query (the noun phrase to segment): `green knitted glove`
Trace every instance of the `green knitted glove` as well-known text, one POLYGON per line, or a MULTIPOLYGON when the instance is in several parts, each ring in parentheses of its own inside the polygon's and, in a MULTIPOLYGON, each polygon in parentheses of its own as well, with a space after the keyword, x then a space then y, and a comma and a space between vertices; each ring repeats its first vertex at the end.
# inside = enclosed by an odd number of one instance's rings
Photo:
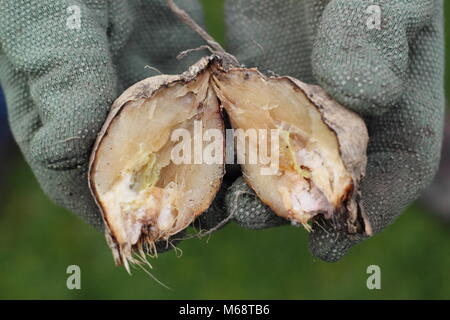
MULTIPOLYGON (((363 206, 368 215, 374 232, 379 232, 394 220, 408 204, 415 200, 431 180, 437 168, 441 144, 444 103, 443 84, 443 21, 441 0, 307 0, 287 1, 265 0, 231 0, 226 3, 227 40, 229 52, 236 55, 239 60, 250 67, 257 66, 264 71, 272 71, 278 74, 293 76, 307 82, 320 84, 338 101, 363 116, 369 129, 369 159, 366 176, 362 183, 363 206)), ((254 228, 269 227, 280 223, 279 219, 270 218, 270 211, 262 205, 251 190, 239 179, 234 184, 225 198, 225 203, 231 217, 244 226, 254 228)), ((349 248, 368 236, 360 234, 353 235, 345 233, 343 226, 331 226, 322 221, 324 228, 314 227, 310 237, 310 247, 313 254, 326 261, 335 261, 341 258, 349 248)))
MULTIPOLYGON (((153 70, 145 69, 146 64, 157 68, 164 73, 180 73, 197 59, 191 56, 179 63, 175 58, 179 52, 203 44, 198 36, 180 22, 169 10, 164 0, 119 1, 113 0, 49 0, 45 1, 19 0, 0 0, 0 80, 6 96, 11 126, 15 138, 45 192, 58 204, 74 212, 98 229, 103 227, 99 212, 88 189, 87 178, 87 168, 89 155, 96 136, 105 119, 111 104, 123 90, 138 81, 155 74, 153 70)), ((184 0, 180 5, 190 13, 196 21, 202 21, 200 4, 195 0, 184 0)))

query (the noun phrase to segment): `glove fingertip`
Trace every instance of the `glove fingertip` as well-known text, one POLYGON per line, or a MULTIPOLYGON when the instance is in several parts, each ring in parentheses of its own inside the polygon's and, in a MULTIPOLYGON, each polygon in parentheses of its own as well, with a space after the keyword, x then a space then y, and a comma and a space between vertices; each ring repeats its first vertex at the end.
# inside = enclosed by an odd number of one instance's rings
POLYGON ((317 258, 326 262, 336 262, 342 259, 348 252, 351 247, 362 240, 362 236, 359 235, 351 236, 339 230, 335 230, 331 227, 327 228, 315 225, 314 225, 309 238, 309 249, 312 255, 317 258))
POLYGON ((388 108, 399 100, 403 93, 404 87, 404 83, 388 66, 373 55, 373 60, 352 58, 339 60, 339 55, 348 55, 344 52, 335 52, 335 58, 331 59, 328 57, 317 54, 313 63, 313 70, 318 83, 336 100, 347 107, 360 114, 372 116, 381 115, 390 109, 388 108))

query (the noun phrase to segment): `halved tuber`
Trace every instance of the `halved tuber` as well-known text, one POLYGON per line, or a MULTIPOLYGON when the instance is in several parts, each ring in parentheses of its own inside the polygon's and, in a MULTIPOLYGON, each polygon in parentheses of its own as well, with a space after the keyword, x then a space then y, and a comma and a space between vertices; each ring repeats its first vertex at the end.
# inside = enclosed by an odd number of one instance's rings
MULTIPOLYGON (((117 264, 135 262, 133 254, 137 252, 143 254, 143 247, 155 251, 155 243, 169 238, 186 228, 209 207, 220 187, 224 171, 224 148, 215 149, 216 161, 196 161, 195 152, 187 157, 189 161, 178 163, 173 158, 175 150, 179 151, 179 141, 173 139, 173 132, 183 129, 191 138, 195 148, 197 134, 196 129, 200 124, 202 131, 216 130, 215 140, 225 143, 224 124, 221 112, 226 111, 232 127, 241 132, 255 131, 259 139, 246 143, 248 135, 235 136, 240 148, 236 148, 246 181, 260 199, 278 215, 295 223, 310 228, 310 222, 320 216, 329 219, 339 219, 349 232, 371 233, 371 228, 359 203, 359 184, 365 173, 368 135, 364 121, 356 114, 331 99, 320 87, 308 85, 292 77, 267 77, 254 68, 244 68, 185 13, 168 0, 168 4, 176 15, 206 40, 213 54, 200 60, 181 75, 160 75, 143 80, 126 90, 115 102, 94 146, 90 161, 89 184, 104 220, 106 237, 117 264), (254 155, 265 155, 264 161, 246 161, 254 155)), ((199 140, 201 149, 205 148, 204 138, 199 140)))
POLYGON ((365 171, 366 162, 367 130, 361 118, 332 100, 318 86, 311 86, 289 77, 267 77, 256 70, 237 67, 223 68, 220 58, 213 56, 201 60, 181 76, 156 76, 138 83, 127 90, 114 104, 110 115, 98 139, 92 155, 90 173, 90 186, 103 215, 110 245, 118 263, 133 261, 132 254, 144 245, 154 246, 156 241, 165 240, 184 229, 210 205, 220 186, 225 163, 196 163, 194 159, 185 164, 175 164, 171 157, 176 145, 170 138, 174 130, 182 128, 194 135, 194 121, 201 121, 203 130, 218 129, 223 133, 223 123, 220 106, 225 109, 234 129, 265 130, 269 133, 259 139, 252 149, 236 150, 243 153, 255 152, 259 154, 260 148, 270 145, 274 129, 278 130, 276 155, 277 169, 273 174, 261 174, 261 167, 270 167, 272 163, 242 163, 244 177, 262 201, 272 208, 275 213, 293 222, 309 227, 308 223, 319 213, 329 219, 339 215, 347 220, 349 230, 365 227, 356 199, 359 182, 365 171))
POLYGON ((91 189, 101 210, 105 225, 108 242, 113 251, 116 263, 134 262, 133 251, 140 251, 143 245, 153 249, 156 241, 165 240, 184 229, 200 214, 208 208, 220 186, 224 169, 223 163, 203 164, 196 164, 193 158, 185 163, 175 164, 171 157, 174 147, 178 142, 170 138, 175 129, 183 129, 194 135, 194 122, 201 123, 202 130, 217 129, 223 135, 223 124, 216 96, 209 84, 210 73, 192 69, 192 73, 179 76, 158 76, 147 79, 136 84, 127 90, 117 99, 92 152, 89 177, 91 189))

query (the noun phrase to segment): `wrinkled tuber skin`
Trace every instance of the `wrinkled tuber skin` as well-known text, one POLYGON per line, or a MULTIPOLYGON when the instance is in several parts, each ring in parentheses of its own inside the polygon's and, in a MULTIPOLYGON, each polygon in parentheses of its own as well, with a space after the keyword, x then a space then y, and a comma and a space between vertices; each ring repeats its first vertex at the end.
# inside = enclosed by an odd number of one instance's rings
MULTIPOLYGON (((368 135, 366 127, 362 119, 333 100, 319 87, 306 84, 292 77, 267 77, 254 68, 250 69, 234 66, 217 55, 203 58, 181 75, 163 75, 146 79, 134 85, 127 90, 116 100, 95 144, 90 163, 89 178, 90 187, 102 214, 105 225, 107 242, 112 250, 117 264, 124 263, 127 268, 127 261, 135 262, 131 258, 133 251, 137 251, 145 244, 152 246, 157 241, 165 239, 187 227, 197 217, 208 208, 220 186, 224 168, 220 166, 218 175, 212 175, 208 196, 193 213, 183 218, 181 223, 163 233, 149 234, 146 230, 162 228, 159 220, 146 221, 138 225, 140 231, 127 238, 119 233, 125 220, 115 221, 113 215, 105 209, 109 206, 99 193, 99 187, 96 174, 103 144, 113 124, 127 108, 133 108, 136 101, 149 101, 159 93, 178 84, 188 87, 197 80, 210 99, 206 101, 207 107, 216 103, 228 113, 232 126, 236 129, 241 128, 240 124, 249 122, 238 118, 245 113, 245 108, 255 100, 267 97, 267 101, 275 99, 282 101, 285 96, 290 106, 285 105, 273 107, 283 117, 283 112, 285 117, 284 122, 274 116, 265 123, 258 124, 258 128, 270 128, 275 122, 275 127, 295 128, 291 133, 288 128, 286 148, 291 149, 291 153, 281 153, 279 158, 288 157, 289 168, 282 168, 279 174, 264 181, 250 165, 242 164, 244 176, 247 182, 255 191, 262 201, 278 215, 289 220, 294 224, 302 223, 307 229, 316 216, 321 215, 328 219, 343 219, 349 232, 364 232, 371 235, 371 228, 359 203, 359 182, 364 175, 367 160, 366 153, 368 135), (291 147, 291 136, 297 131, 305 128, 296 127, 289 118, 294 119, 295 108, 304 108, 304 112, 315 115, 315 123, 321 128, 315 136, 315 129, 308 135, 298 138, 303 143, 291 147), (316 149, 311 149, 309 155, 321 154, 321 147, 331 150, 328 154, 335 157, 334 163, 322 155, 315 160, 316 169, 308 168, 299 155, 312 143, 316 149), (283 198, 288 191, 288 196, 297 197, 295 188, 289 189, 292 185, 301 182, 308 187, 304 191, 303 203, 298 201, 297 208, 283 198), (313 208, 309 211, 302 207, 306 203, 313 208), (332 167, 328 172, 323 169, 327 165, 332 167), (250 87, 246 88, 244 83, 251 83, 250 87), (279 193, 269 194, 274 191, 278 189, 279 193), (288 175, 288 180, 282 178, 288 175), (293 162, 296 169, 292 169, 293 162)), ((261 120, 272 110, 255 102, 255 107, 249 111, 251 115, 261 113, 261 120)), ((214 124, 223 131, 223 122, 221 118, 214 124)), ((300 116, 296 120, 310 125, 300 116)), ((137 209, 131 213, 136 216, 137 209)))

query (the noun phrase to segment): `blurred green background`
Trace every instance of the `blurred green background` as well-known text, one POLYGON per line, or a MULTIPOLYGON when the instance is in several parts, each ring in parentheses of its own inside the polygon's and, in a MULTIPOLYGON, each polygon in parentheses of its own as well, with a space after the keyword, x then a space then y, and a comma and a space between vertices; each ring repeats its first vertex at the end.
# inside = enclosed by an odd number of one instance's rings
MULTIPOLYGON (((1 181, 0 224, 0 298, 83 299, 224 299, 228 298, 243 299, 412 299, 450 299, 450 224, 446 224, 429 214, 418 204, 413 204, 395 224, 369 241, 355 247, 342 261, 332 264, 325 263, 310 256, 307 247, 307 233, 303 230, 288 226, 262 231, 248 231, 231 224, 210 237, 209 241, 205 238, 185 241, 179 247, 184 251, 181 259, 172 251, 152 261, 154 268, 152 272, 173 290, 165 289, 137 268, 130 277, 123 268, 115 267, 103 236, 68 212, 52 204, 41 192, 30 170, 20 157, 15 157, 7 169, 6 177, 1 181), (373 264, 380 266, 382 273, 382 289, 371 291, 366 288, 367 267, 373 264), (71 264, 80 265, 82 289, 70 291, 66 287, 66 268, 71 264)), ((223 41, 223 4, 221 0, 204 0, 208 29, 218 40, 223 41)), ((447 49, 450 43, 450 1, 446 1, 447 31, 447 49)), ((450 95, 450 82, 447 76, 446 89, 450 95)), ((450 75, 450 59, 447 59, 447 75, 450 75)))

